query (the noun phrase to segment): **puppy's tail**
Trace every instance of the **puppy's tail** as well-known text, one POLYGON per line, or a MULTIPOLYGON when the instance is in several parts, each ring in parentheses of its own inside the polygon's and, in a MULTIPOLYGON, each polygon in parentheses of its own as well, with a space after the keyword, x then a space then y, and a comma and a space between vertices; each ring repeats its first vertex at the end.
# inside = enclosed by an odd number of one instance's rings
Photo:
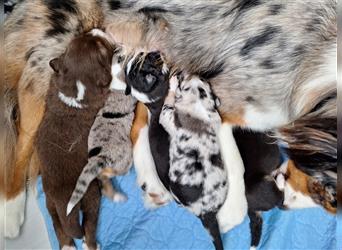
POLYGON ((337 173, 337 109, 336 104, 337 94, 335 90, 323 97, 322 97, 316 106, 308 113, 292 123, 279 129, 279 138, 285 143, 287 153, 291 160, 293 160, 298 168, 310 176, 316 176, 318 173, 331 172, 337 173))
POLYGON ((0 187, 0 195, 5 193, 5 190, 7 190, 7 186, 10 184, 13 177, 13 171, 15 163, 16 148, 17 138, 17 124, 19 115, 18 114, 18 101, 16 91, 13 89, 5 89, 1 99, 0 100, 0 108, 1 112, 0 119, 1 126, 0 127, 0 187))
MULTIPOLYGON (((68 204, 67 207, 67 214, 68 216, 76 205, 82 199, 86 192, 90 184, 100 173, 105 166, 106 162, 103 158, 94 157, 89 159, 87 164, 84 168, 82 172, 77 181, 76 186, 72 194, 68 204)), ((90 151, 90 155, 91 153, 93 151, 90 151)))
POLYGON ((202 223, 206 229, 207 229, 211 236, 216 250, 224 250, 224 249, 220 233, 219 226, 216 215, 216 213, 210 212, 212 213, 207 213, 201 216, 200 217, 202 223))
POLYGON ((248 213, 250 220, 251 241, 251 249, 256 249, 260 242, 262 231, 262 225, 263 221, 262 218, 258 212, 253 211, 249 211, 248 213))

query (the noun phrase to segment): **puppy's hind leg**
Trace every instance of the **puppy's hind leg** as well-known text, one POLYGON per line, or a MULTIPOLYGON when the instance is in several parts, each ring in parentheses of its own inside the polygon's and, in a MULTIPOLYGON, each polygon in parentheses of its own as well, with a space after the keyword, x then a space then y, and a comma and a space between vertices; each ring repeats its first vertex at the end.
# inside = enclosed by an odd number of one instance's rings
POLYGON ((262 233, 262 224, 263 222, 260 212, 250 211, 248 213, 250 220, 251 241, 251 250, 255 250, 258 246, 259 245, 262 233))
POLYGON ((63 228, 61 223, 57 212, 56 207, 52 200, 47 196, 46 199, 46 205, 52 219, 54 228, 56 233, 56 235, 60 245, 61 250, 76 250, 76 248, 74 244, 73 239, 64 232, 63 228))
POLYGON ((200 217, 201 220, 204 227, 207 229, 211 236, 216 250, 224 250, 224 249, 220 233, 219 226, 216 216, 216 213, 208 213, 201 216, 200 217))
POLYGON ((101 195, 97 180, 94 180, 90 185, 86 193, 81 202, 81 208, 83 212, 83 223, 82 223, 85 233, 85 241, 83 244, 83 248, 88 250, 93 250, 100 249, 96 242, 96 230, 97 226, 101 195))
POLYGON ((125 202, 127 199, 127 197, 123 194, 114 188, 112 183, 109 177, 104 174, 101 173, 99 177, 100 181, 101 179, 102 189, 102 194, 111 200, 112 200, 115 202, 125 202))

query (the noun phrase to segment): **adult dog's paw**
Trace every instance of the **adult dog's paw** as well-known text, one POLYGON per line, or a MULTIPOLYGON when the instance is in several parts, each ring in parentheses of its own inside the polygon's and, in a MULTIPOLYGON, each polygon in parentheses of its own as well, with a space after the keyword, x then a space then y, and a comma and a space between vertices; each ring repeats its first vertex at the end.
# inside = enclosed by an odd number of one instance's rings
POLYGON ((5 237, 8 238, 14 238, 18 237, 20 233, 20 229, 24 222, 25 214, 26 192, 26 190, 23 190, 18 196, 13 199, 9 200, 6 201, 5 208, 5 237))

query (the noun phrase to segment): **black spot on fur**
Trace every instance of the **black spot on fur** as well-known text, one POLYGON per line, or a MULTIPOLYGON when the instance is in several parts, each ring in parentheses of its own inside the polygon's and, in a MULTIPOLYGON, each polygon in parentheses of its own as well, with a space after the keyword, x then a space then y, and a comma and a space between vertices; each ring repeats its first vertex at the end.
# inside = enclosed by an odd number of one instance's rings
POLYGON ((91 149, 88 154, 88 158, 91 158, 98 155, 101 151, 102 149, 102 147, 96 147, 92 149, 91 149))
POLYGON ((172 191, 183 205, 187 206, 196 201, 201 197, 203 190, 203 186, 196 186, 182 185, 178 183, 174 183, 171 181, 170 185, 172 191))
POLYGON ((254 49, 258 47, 260 47, 268 43, 276 34, 280 32, 280 28, 279 27, 271 26, 267 26, 267 27, 263 29, 263 30, 259 35, 252 37, 247 40, 245 44, 242 48, 240 52, 241 57, 242 56, 246 56, 254 49))
POLYGON ((25 58, 27 62, 31 56, 35 51, 35 47, 30 48, 25 54, 25 58))
POLYGON ((116 10, 121 8, 122 6, 121 1, 115 0, 108 0, 108 4, 109 4, 111 10, 116 10))
POLYGON ((215 66, 203 71, 198 72, 199 77, 205 79, 205 80, 209 80, 217 76, 223 72, 224 68, 224 62, 220 62, 222 63, 215 64, 215 66))
POLYGON ((184 154, 185 154, 184 150, 183 150, 179 147, 177 147, 177 153, 181 155, 184 154))
POLYGON ((152 6, 154 7, 145 7, 140 9, 139 12, 146 14, 157 13, 164 13, 168 12, 167 10, 161 7, 157 6, 152 6))
POLYGON ((182 175, 182 173, 180 171, 176 170, 174 171, 174 175, 175 175, 177 179, 181 177, 182 175))
POLYGON ((322 22, 320 18, 318 17, 316 17, 312 19, 306 26, 305 30, 308 32, 313 32, 317 30, 318 28, 319 30, 319 26, 322 22))
POLYGON ((186 156, 190 158, 196 159, 197 160, 199 156, 199 154, 198 150, 192 149, 194 150, 191 150, 187 152, 186 151, 186 156))
POLYGON ((57 11, 52 11, 49 16, 48 18, 49 18, 52 28, 51 28, 46 31, 46 35, 47 37, 56 36, 56 35, 68 33, 69 31, 65 26, 65 25, 67 21, 67 17, 63 12, 57 11))
POLYGON ((299 45, 295 47, 293 53, 290 55, 293 57, 298 57, 304 54, 305 52, 305 47, 303 45, 299 45))
POLYGON ((182 136, 181 134, 180 141, 187 141, 191 138, 190 137, 183 134, 182 136))
POLYGON ((255 102, 255 99, 253 97, 249 96, 246 98, 247 103, 248 102, 255 102))
POLYGON ((262 68, 267 69, 274 69, 275 67, 275 66, 274 62, 270 59, 265 59, 260 65, 262 68))
POLYGON ((118 113, 104 112, 102 116, 107 119, 115 119, 122 118, 128 115, 127 113, 118 113))
POLYGON ((30 67, 35 67, 37 65, 37 61, 33 60, 34 61, 31 61, 30 65, 32 66, 30 67))
POLYGON ((79 183, 80 185, 85 186, 87 185, 87 182, 83 180, 80 180, 79 183))
POLYGON ((46 36, 54 36, 60 34, 64 34, 68 32, 71 32, 65 27, 65 23, 66 25, 68 19, 68 15, 73 14, 77 14, 77 5, 75 1, 73 0, 65 0, 61 1, 49 0, 44 0, 44 1, 46 5, 49 10, 48 18, 50 23, 52 27, 46 31, 46 36))
POLYGON ((213 166, 217 166, 218 167, 223 168, 223 164, 222 159, 220 154, 214 154, 210 156, 210 161, 213 166))
POLYGON ((77 12, 77 5, 75 1, 73 0, 58 0, 60 1, 52 0, 43 0, 50 11, 64 11, 68 12, 72 14, 76 14, 77 12))
POLYGON ((280 13, 281 9, 285 8, 284 7, 284 5, 280 4, 273 4, 272 6, 271 4, 269 11, 270 15, 276 15, 280 13))
POLYGON ((226 12, 221 16, 226 17, 234 13, 234 12, 238 13, 236 15, 236 19, 245 12, 261 4, 260 0, 239 0, 241 1, 237 1, 237 5, 230 10, 226 12))
POLYGON ((208 98, 207 97, 207 95, 204 89, 200 87, 198 89, 200 95, 200 99, 208 98))

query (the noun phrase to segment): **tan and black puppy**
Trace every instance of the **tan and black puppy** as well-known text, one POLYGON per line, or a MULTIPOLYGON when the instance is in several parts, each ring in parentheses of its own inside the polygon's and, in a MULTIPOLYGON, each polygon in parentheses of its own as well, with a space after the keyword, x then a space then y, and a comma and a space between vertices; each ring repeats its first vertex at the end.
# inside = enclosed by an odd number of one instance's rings
POLYGON ((66 214, 67 204, 76 184, 78 178, 88 160, 88 137, 90 129, 100 108, 104 105, 112 78, 111 71, 111 65, 114 49, 110 43, 101 37, 97 37, 90 34, 85 34, 74 39, 60 57, 52 60, 50 64, 55 72, 52 77, 46 100, 46 110, 41 124, 37 133, 37 151, 41 164, 41 171, 44 190, 46 194, 46 205, 53 220, 54 226, 61 248, 65 246, 74 246, 72 238, 81 238, 85 234, 85 243, 89 249, 96 249, 96 232, 99 204, 101 195, 97 180, 91 183, 87 192, 78 206, 67 218, 66 214), (79 223, 79 209, 83 210, 83 217, 82 228, 79 223))

